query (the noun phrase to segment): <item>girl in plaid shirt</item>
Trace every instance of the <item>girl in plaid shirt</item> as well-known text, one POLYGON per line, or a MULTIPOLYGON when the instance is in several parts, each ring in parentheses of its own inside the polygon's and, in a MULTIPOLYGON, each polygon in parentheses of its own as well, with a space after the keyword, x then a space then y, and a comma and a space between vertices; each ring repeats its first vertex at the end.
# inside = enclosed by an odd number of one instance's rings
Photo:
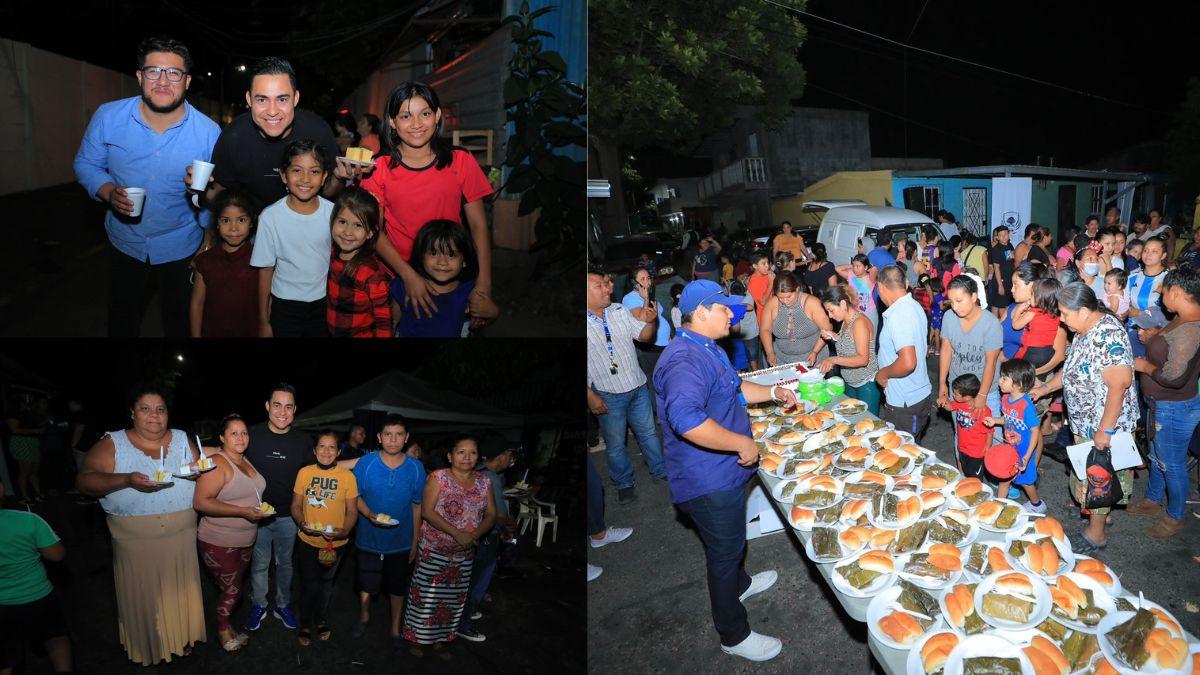
POLYGON ((391 333, 391 311, 387 276, 375 254, 375 245, 381 230, 381 212, 378 198, 363 188, 351 187, 342 191, 334 205, 331 221, 332 248, 328 280, 326 315, 330 333, 334 337, 389 337, 391 333))

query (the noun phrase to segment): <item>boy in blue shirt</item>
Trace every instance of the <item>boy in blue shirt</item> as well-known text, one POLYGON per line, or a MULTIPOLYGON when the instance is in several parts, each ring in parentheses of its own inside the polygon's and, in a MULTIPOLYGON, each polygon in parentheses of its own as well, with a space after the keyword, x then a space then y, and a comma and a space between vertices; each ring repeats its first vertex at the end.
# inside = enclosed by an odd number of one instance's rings
POLYGON ((351 637, 360 638, 366 633, 371 597, 385 590, 390 597, 391 617, 390 636, 395 650, 405 648, 399 632, 413 562, 417 549, 416 543, 421 517, 421 504, 426 477, 423 465, 406 455, 404 449, 409 437, 406 420, 399 414, 388 414, 377 437, 382 449, 357 458, 338 462, 339 466, 353 471, 359 490, 359 519, 356 535, 358 574, 356 586, 360 599, 360 620, 352 630, 351 637), (390 517, 385 524, 380 518, 384 515, 390 517))
MULTIPOLYGON (((1047 507, 1039 498, 1036 487, 1038 462, 1040 458, 1043 440, 1040 431, 1040 422, 1035 405, 1028 393, 1036 382, 1035 369, 1032 364, 1024 359, 1012 359, 1001 363, 999 387, 1003 393, 1001 401, 1002 417, 991 417, 986 420, 987 427, 1003 424, 1005 442, 1016 448, 1019 459, 1017 475, 1010 482, 1025 492, 1029 500, 1021 506, 1027 510, 1036 513, 1046 513, 1047 507)), ((1008 481, 1000 484, 997 495, 1007 494, 1008 481)))

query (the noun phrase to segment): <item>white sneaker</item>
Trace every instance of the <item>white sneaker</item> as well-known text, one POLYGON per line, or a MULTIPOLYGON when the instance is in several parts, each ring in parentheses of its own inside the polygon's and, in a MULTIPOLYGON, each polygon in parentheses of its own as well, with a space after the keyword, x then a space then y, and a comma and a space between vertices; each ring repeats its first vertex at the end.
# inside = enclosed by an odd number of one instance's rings
POLYGON ((608 544, 621 542, 629 537, 633 533, 633 528, 625 528, 609 527, 606 531, 604 537, 597 539, 588 537, 591 547, 595 548, 599 548, 608 544))
POLYGON ((587 566, 587 581, 592 581, 599 577, 603 571, 603 568, 593 565, 589 563, 587 566))
POLYGON ((751 576, 751 583, 747 590, 738 599, 743 602, 752 596, 768 589, 777 581, 778 573, 772 570, 768 570, 751 576))
POLYGON ((721 650, 725 653, 742 657, 752 661, 765 661, 773 658, 781 652, 782 644, 778 638, 761 635, 752 631, 748 637, 740 643, 732 647, 721 646, 721 650))
POLYGON ((601 452, 606 450, 606 444, 602 438, 598 440, 597 445, 592 445, 588 446, 589 453, 596 453, 601 452))
POLYGON ((1033 513, 1043 514, 1047 513, 1047 505, 1045 500, 1042 500, 1038 506, 1033 506, 1031 502, 1027 501, 1021 504, 1022 508, 1027 511, 1033 513))

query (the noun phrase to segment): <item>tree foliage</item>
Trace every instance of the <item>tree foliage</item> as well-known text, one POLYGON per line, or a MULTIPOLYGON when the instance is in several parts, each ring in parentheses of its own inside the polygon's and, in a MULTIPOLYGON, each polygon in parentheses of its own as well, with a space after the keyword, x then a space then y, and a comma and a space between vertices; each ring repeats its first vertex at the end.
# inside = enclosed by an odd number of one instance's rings
MULTIPOLYGON (((654 145, 668 147, 699 140, 712 131, 730 125, 737 105, 757 106, 760 119, 769 126, 781 122, 791 113, 792 100, 802 95, 806 74, 796 55, 807 34, 796 14, 771 3, 740 0, 713 0, 699 3, 691 0, 589 0, 590 106, 590 133, 609 143, 629 149, 654 145)), ((802 10, 806 0, 781 0, 781 4, 802 10)))

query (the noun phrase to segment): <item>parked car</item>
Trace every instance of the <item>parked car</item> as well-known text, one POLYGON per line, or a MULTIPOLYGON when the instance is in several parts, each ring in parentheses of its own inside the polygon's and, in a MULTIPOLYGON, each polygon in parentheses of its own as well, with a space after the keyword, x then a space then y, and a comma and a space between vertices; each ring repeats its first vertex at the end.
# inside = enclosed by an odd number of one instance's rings
POLYGON ((824 202, 805 202, 804 208, 822 209, 827 208, 820 225, 817 240, 826 246, 828 260, 836 265, 847 264, 857 252, 858 239, 863 238, 867 249, 874 248, 877 235, 881 232, 889 232, 893 241, 903 238, 916 242, 920 242, 920 231, 926 225, 935 224, 928 216, 920 212, 901 208, 861 205, 837 205, 830 208, 824 202))

